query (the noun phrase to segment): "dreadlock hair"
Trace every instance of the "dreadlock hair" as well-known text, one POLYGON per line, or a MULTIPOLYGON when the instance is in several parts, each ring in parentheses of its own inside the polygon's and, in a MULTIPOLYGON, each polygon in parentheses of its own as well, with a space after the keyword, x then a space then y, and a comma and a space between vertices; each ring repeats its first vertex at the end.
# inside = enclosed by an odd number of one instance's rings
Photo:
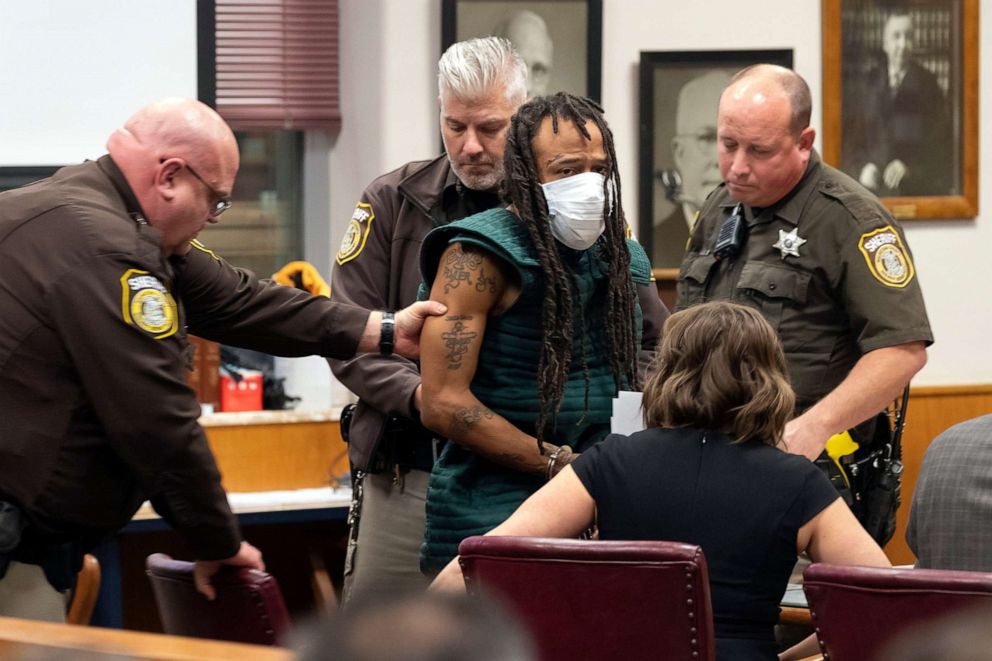
MULTIPOLYGON (((543 343, 539 359, 540 409, 535 431, 541 453, 549 422, 559 410, 564 394, 573 353, 573 298, 571 276, 563 265, 558 245, 552 233, 548 209, 531 144, 546 117, 551 119, 553 132, 558 133, 560 121, 571 122, 587 140, 592 139, 585 123, 590 122, 599 128, 609 163, 609 170, 605 183, 606 202, 604 206, 605 225, 603 255, 609 268, 606 321, 611 353, 610 362, 617 388, 638 388, 635 313, 636 293, 630 275, 630 254, 626 244, 627 226, 621 203, 621 184, 616 168, 616 157, 612 134, 602 115, 603 109, 591 99, 560 92, 553 95, 535 98, 523 105, 512 119, 504 155, 505 175, 502 194, 513 206, 520 221, 525 224, 537 253, 544 278, 543 321, 543 343)), ((584 364, 587 408, 589 385, 588 366, 584 364)))

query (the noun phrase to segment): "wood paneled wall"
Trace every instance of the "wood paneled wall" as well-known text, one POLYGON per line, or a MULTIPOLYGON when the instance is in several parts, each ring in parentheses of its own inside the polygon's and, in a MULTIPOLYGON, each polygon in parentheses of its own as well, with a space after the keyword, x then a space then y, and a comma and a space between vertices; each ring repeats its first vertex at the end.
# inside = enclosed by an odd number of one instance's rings
POLYGON ((207 427, 207 436, 222 473, 225 490, 233 492, 249 492, 323 487, 335 484, 335 480, 348 473, 347 445, 343 442, 338 421, 275 423, 207 427))

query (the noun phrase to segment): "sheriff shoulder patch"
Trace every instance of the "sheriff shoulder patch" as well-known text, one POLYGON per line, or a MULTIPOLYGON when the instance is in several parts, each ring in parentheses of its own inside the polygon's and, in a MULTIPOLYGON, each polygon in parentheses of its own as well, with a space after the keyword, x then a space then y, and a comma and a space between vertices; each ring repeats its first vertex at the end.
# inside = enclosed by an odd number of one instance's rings
POLYGON ((890 224, 882 228, 863 234, 860 238, 858 246, 866 261, 869 269, 873 276, 884 285, 895 288, 905 287, 913 278, 915 271, 912 262, 898 233, 890 224))
POLYGON ((158 339, 162 339, 172 335, 178 330, 178 320, 177 307, 174 299, 161 281, 146 271, 135 269, 129 269, 120 278, 122 289, 122 316, 125 322, 136 327, 158 339))
POLYGON ((371 205, 360 201, 357 205, 336 256, 336 261, 340 266, 357 257, 363 249, 369 234, 371 226, 375 216, 371 205))

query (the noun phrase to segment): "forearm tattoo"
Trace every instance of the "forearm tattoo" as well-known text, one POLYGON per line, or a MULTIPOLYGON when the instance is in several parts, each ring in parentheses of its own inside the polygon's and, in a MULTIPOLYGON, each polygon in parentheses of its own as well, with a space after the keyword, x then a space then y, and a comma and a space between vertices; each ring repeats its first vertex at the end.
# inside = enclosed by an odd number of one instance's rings
POLYGON ((509 452, 501 452, 496 455, 500 461, 501 461, 505 464, 521 464, 526 461, 526 457, 522 454, 509 452))
POLYGON ((445 294, 456 288, 463 282, 468 286, 473 286, 472 271, 478 270, 482 262, 482 255, 469 253, 456 249, 448 253, 443 269, 443 276, 446 280, 444 287, 445 294))
POLYGON ((484 419, 493 419, 494 413, 490 410, 481 406, 475 406, 471 407, 459 407, 454 411, 453 418, 454 429, 459 433, 466 433, 472 430, 478 423, 484 419))
POLYGON ((441 334, 446 349, 447 369, 456 370, 462 366, 462 360, 469 350, 472 341, 479 333, 472 331, 466 331, 464 322, 469 321, 474 317, 468 315, 454 315, 446 317, 446 321, 453 322, 452 329, 441 334))

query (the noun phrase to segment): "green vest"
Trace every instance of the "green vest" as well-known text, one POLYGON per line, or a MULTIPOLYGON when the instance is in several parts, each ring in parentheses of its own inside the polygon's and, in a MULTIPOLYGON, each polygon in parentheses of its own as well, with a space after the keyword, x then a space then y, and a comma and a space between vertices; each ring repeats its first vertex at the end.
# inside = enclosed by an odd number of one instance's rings
MULTIPOLYGON (((480 402, 528 434, 534 435, 540 400, 537 369, 543 338, 542 322, 544 278, 526 227, 506 209, 493 209, 433 230, 424 240, 420 261, 428 292, 437 272, 440 256, 451 242, 477 245, 515 269, 522 287, 519 299, 502 315, 489 317, 471 389, 480 402)), ((613 401, 617 388, 609 361, 610 352, 605 316, 608 270, 601 256, 605 238, 591 248, 580 252, 558 245, 563 260, 573 279, 573 337, 575 341, 566 388, 549 440, 556 444, 565 444, 580 452, 608 434, 613 401), (588 372, 588 402, 586 387, 586 368, 588 372)), ((529 496, 545 482, 542 477, 521 473, 491 462, 453 442, 446 445, 432 471, 428 492, 425 539, 421 552, 421 569, 431 573, 439 571, 457 552, 458 543, 467 536, 486 533, 507 518, 529 496)), ((632 280, 639 285, 650 282, 650 266, 642 247, 629 240, 632 280)), ((635 309, 638 345, 642 322, 639 304, 635 309)))

